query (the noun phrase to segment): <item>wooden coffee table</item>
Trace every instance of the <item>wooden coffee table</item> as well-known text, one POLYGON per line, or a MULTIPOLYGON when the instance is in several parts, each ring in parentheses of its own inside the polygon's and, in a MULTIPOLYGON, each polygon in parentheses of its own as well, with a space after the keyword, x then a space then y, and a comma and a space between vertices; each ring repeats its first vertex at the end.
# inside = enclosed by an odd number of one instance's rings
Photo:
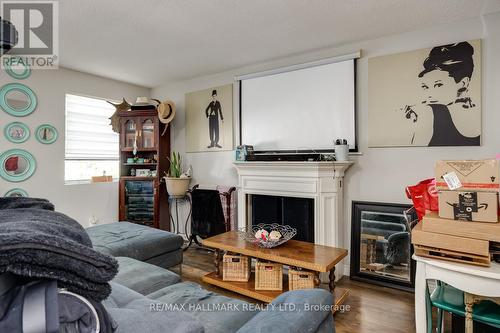
POLYGON ((202 241, 204 246, 215 249, 215 271, 207 274, 202 277, 202 281, 255 299, 264 302, 268 303, 278 296, 282 293, 288 291, 288 283, 284 275, 283 291, 269 291, 255 290, 254 272, 248 282, 241 282, 223 281, 221 269, 222 253, 224 251, 245 255, 250 257, 305 269, 316 272, 315 286, 319 288, 320 282, 319 272, 329 272, 329 290, 333 293, 336 305, 341 305, 349 293, 349 289, 335 288, 335 265, 348 255, 347 249, 336 248, 327 246, 317 245, 307 242, 291 240, 282 245, 272 249, 261 248, 255 244, 247 242, 239 237, 237 232, 231 231, 208 238, 202 241))

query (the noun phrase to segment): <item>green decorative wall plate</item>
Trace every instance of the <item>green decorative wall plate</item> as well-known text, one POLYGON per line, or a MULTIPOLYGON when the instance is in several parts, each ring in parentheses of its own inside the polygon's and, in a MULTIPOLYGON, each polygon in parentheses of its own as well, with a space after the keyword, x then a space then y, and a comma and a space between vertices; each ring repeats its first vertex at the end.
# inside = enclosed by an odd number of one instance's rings
POLYGON ((49 124, 44 124, 39 126, 36 130, 35 135, 37 139, 40 143, 46 144, 50 144, 54 143, 57 139, 58 137, 58 133, 55 127, 49 124))
POLYGON ((8 124, 7 124, 4 129, 4 134, 6 139, 11 142, 16 143, 22 143, 26 141, 29 137, 30 135, 30 131, 28 127, 23 123, 19 122, 13 122, 8 124))
POLYGON ((20 182, 24 181, 32 176, 36 169, 36 162, 32 154, 24 150, 20 149, 12 149, 4 152, 0 155, 0 176, 7 181, 14 182, 20 182))
POLYGON ((28 78, 31 74, 31 69, 28 65, 24 63, 20 57, 11 57, 9 60, 4 62, 5 69, 8 75, 15 79, 16 79, 20 80, 28 78))
POLYGON ((27 197, 29 196, 27 192, 25 190, 18 188, 14 188, 5 193, 4 197, 27 197))
POLYGON ((0 106, 4 111, 13 116, 20 117, 26 116, 32 113, 36 109, 37 105, 37 98, 34 92, 30 88, 23 84, 17 83, 10 83, 3 86, 0 90, 0 106))

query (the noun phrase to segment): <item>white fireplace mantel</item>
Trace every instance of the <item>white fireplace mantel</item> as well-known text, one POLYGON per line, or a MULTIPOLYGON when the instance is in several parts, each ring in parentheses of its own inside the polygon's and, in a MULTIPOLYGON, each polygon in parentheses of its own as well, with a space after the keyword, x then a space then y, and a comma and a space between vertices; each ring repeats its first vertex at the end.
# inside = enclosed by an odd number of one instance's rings
POLYGON ((248 207, 247 196, 253 194, 308 198, 314 199, 314 235, 316 244, 338 247, 341 245, 341 231, 340 226, 343 220, 343 178, 346 171, 354 162, 291 162, 282 161, 262 162, 253 161, 249 162, 235 162, 234 165, 237 170, 239 179, 238 190, 238 227, 247 226, 248 207))

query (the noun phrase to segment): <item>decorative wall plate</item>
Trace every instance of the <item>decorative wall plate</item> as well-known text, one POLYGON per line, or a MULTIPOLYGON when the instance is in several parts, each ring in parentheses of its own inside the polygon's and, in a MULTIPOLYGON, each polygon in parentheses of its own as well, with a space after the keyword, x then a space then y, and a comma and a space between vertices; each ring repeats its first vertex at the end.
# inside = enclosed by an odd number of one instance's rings
POLYGON ((37 98, 34 92, 30 88, 23 84, 17 83, 10 83, 3 86, 0 90, 0 106, 4 111, 13 116, 20 117, 26 116, 32 113, 36 109, 37 103, 37 98))
POLYGON ((36 169, 36 162, 32 154, 24 150, 20 149, 12 149, 4 152, 0 155, 0 176, 7 181, 14 182, 20 182, 26 180, 32 176, 36 169))
POLYGON ((13 78, 15 79, 22 80, 28 78, 31 74, 31 69, 28 64, 24 64, 20 57, 11 57, 9 61, 4 62, 5 69, 7 74, 13 78), (11 66, 12 63, 16 65, 11 66))
POLYGON ((38 141, 43 144, 50 144, 54 143, 57 139, 58 137, 58 133, 55 127, 49 124, 41 124, 36 130, 35 135, 38 141))
POLYGON ((5 193, 4 197, 27 197, 29 196, 27 192, 25 190, 18 188, 14 188, 5 193))
POLYGON ((23 123, 19 122, 13 122, 8 124, 7 124, 4 129, 4 134, 6 139, 11 142, 16 143, 22 143, 26 141, 29 137, 30 135, 30 131, 28 127, 23 123))

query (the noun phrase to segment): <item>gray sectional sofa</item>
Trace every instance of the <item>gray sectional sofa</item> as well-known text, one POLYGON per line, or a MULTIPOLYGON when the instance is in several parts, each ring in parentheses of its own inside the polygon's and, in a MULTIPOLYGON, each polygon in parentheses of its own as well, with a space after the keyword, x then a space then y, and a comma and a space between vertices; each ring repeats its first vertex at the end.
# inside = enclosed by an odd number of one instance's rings
POLYGON ((92 241, 94 249, 106 254, 116 257, 130 257, 145 262, 165 268, 169 268, 178 265, 182 264, 182 252, 183 238, 179 235, 164 231, 128 222, 115 222, 108 224, 104 224, 90 227, 86 229, 92 241))
MULTIPOLYGON (((141 260, 166 256, 147 246, 151 244, 146 234, 155 233, 155 237, 162 235, 169 238, 169 242, 180 236, 149 228, 133 225, 134 233, 129 230, 124 233, 125 239, 119 240, 120 234, 110 237, 110 227, 98 226, 87 229, 96 248, 116 257, 120 265, 119 273, 112 282, 112 295, 102 303, 118 324, 117 333, 193 332, 221 333, 278 332, 334 332, 333 317, 328 306, 332 305, 332 295, 324 289, 312 289, 287 292, 281 295, 268 305, 249 303, 221 295, 205 289, 193 282, 182 282, 180 277, 174 272, 141 260), (120 256, 125 253, 131 256, 120 256), (126 244, 126 250, 121 246, 126 244)), ((130 224, 120 221, 119 229, 125 228, 130 224)), ((177 261, 168 259, 169 265, 177 261)), ((169 250, 174 256, 177 250, 169 250)))

